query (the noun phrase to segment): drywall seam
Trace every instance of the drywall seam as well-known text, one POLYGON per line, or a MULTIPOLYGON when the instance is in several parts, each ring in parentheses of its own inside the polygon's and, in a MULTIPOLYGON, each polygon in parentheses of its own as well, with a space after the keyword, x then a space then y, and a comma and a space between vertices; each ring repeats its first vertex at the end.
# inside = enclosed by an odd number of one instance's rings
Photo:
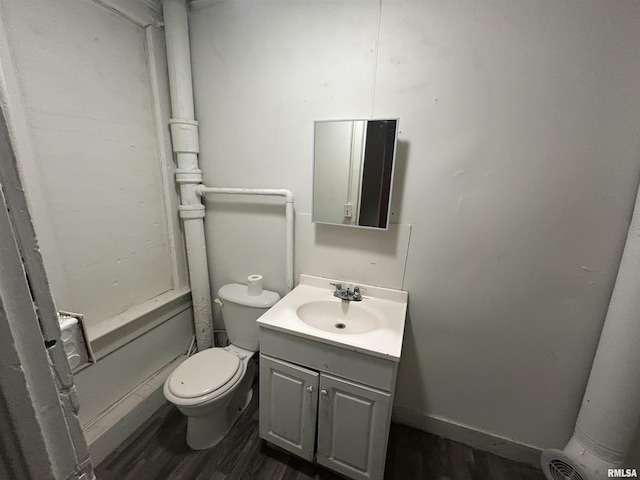
POLYGON ((382 0, 379 0, 378 5, 378 20, 376 32, 376 37, 373 58, 372 80, 371 93, 371 117, 374 117, 375 94, 376 88, 377 72, 379 51, 380 37, 381 26, 382 18, 382 0))
POLYGON ((411 239, 412 225, 408 223, 408 229, 407 248, 406 248, 404 260, 403 265, 403 269, 401 285, 401 289, 405 290, 404 289, 405 280, 407 269, 408 259, 409 253, 411 246, 411 239))

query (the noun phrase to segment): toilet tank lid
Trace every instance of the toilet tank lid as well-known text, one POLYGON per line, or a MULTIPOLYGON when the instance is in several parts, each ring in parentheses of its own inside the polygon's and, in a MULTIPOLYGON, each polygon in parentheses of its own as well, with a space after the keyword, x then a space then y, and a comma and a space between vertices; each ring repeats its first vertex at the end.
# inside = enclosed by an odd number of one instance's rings
POLYGON ((248 307, 259 308, 269 308, 275 304, 280 299, 280 295, 276 292, 265 290, 259 295, 252 296, 247 294, 247 285, 233 283, 222 286, 218 291, 218 295, 222 300, 231 302, 248 307))

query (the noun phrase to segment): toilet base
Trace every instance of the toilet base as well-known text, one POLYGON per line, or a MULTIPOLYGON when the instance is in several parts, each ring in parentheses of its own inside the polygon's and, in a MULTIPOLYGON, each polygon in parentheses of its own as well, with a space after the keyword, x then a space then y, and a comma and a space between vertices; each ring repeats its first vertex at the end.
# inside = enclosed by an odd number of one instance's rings
POLYGON ((255 369, 254 362, 250 361, 247 368, 247 372, 237 389, 237 393, 231 395, 226 405, 220 405, 212 412, 202 415, 187 415, 187 436, 186 441, 189 447, 194 450, 203 450, 213 447, 223 440, 227 433, 235 423, 242 412, 247 408, 253 395, 253 391, 251 387, 252 382, 255 375, 255 369))

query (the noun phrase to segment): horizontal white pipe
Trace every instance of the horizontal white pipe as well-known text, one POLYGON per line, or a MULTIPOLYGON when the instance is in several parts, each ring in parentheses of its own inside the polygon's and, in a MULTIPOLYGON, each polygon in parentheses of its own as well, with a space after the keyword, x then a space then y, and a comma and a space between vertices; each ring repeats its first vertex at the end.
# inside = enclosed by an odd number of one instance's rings
POLYGON ((286 206, 285 215, 286 213, 286 264, 285 271, 287 293, 293 288, 294 266, 294 212, 293 207, 294 197, 292 191, 285 189, 261 189, 239 188, 207 187, 203 185, 199 185, 195 187, 197 194, 204 195, 208 193, 217 194, 251 195, 270 196, 280 196, 285 198, 286 206))
POLYGON ((251 195, 274 196, 280 196, 285 197, 285 201, 288 203, 293 203, 294 199, 293 193, 289 190, 285 189, 263 189, 241 188, 211 187, 207 187, 203 185, 199 185, 197 188, 197 193, 200 194, 212 193, 219 194, 230 194, 251 195))

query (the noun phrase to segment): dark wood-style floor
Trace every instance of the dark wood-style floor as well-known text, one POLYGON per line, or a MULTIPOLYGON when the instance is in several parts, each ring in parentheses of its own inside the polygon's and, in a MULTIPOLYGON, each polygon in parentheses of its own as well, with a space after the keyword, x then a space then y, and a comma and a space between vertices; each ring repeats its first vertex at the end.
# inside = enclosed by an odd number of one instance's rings
MULTIPOLYGON (((329 471, 267 446, 258 436, 258 396, 256 391, 251 403, 224 440, 214 448, 204 451, 192 451, 185 445, 186 419, 171 405, 164 406, 97 467, 96 474, 98 480, 166 480, 252 480, 256 479, 275 480, 306 480, 311 479, 344 480, 329 471)), ((476 450, 468 446, 419 431, 403 425, 391 424, 385 479, 401 480, 545 480, 540 470, 487 453, 476 450)))

